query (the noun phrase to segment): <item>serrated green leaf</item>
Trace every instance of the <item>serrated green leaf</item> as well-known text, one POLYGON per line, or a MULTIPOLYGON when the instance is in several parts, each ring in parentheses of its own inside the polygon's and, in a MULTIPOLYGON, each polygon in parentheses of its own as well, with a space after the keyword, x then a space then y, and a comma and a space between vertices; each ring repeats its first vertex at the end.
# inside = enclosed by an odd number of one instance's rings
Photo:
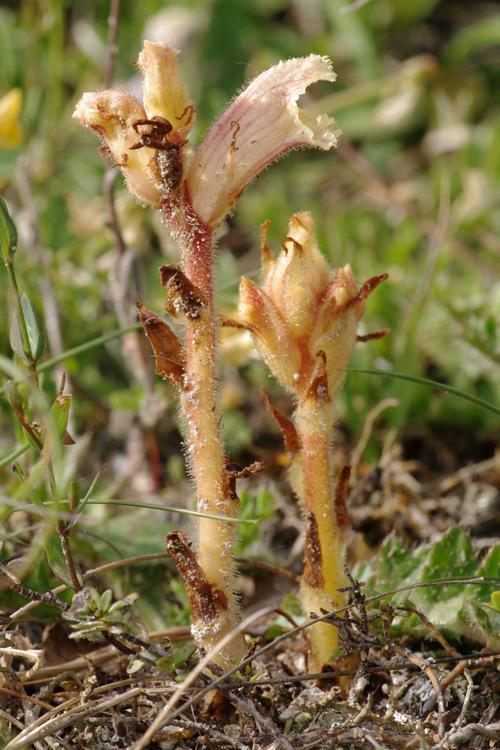
POLYGON ((485 558, 478 571, 478 574, 490 578, 498 578, 500 575, 500 544, 497 544, 489 550, 485 558))
MULTIPOLYGON (((474 556, 470 539, 466 532, 461 527, 455 527, 446 533, 441 540, 431 547, 429 557, 422 571, 422 581, 431 581, 435 579, 460 577, 467 578, 473 576, 477 569, 477 561, 474 556)), ((437 602, 463 595, 464 587, 459 584, 442 584, 438 586, 419 589, 419 597, 425 602, 437 602)))
POLYGON ((416 550, 409 549, 401 540, 394 536, 390 536, 385 540, 380 554, 378 570, 379 574, 379 582, 381 585, 381 591, 386 591, 400 586, 403 581, 411 583, 410 576, 422 563, 428 553, 428 549, 425 545, 416 550))
MULTIPOLYGON (((386 539, 376 562, 372 565, 365 563, 355 571, 355 575, 367 583, 365 593, 386 592, 415 583, 424 583, 439 579, 483 577, 493 579, 498 578, 500 566, 500 545, 493 547, 480 565, 468 534, 459 527, 452 529, 433 545, 426 544, 411 550, 400 540, 392 536, 386 539)), ((470 585, 458 583, 439 583, 434 586, 418 587, 391 596, 387 602, 394 608, 404 603, 414 607, 448 638, 455 641, 465 638, 489 647, 500 648, 500 614, 493 604, 492 583, 470 585)), ((391 630, 393 636, 400 635, 421 639, 429 636, 429 631, 417 614, 404 614, 399 610, 394 618, 391 630)))
POLYGON ((493 608, 478 604, 474 601, 470 599, 465 601, 459 613, 459 618, 461 635, 468 638, 469 640, 479 642, 492 649, 496 649, 500 648, 500 613, 496 612, 493 608))
POLYGON ((46 344, 46 336, 43 324, 27 295, 23 293, 21 297, 21 305, 27 331, 31 356, 33 361, 37 362, 44 352, 46 344))

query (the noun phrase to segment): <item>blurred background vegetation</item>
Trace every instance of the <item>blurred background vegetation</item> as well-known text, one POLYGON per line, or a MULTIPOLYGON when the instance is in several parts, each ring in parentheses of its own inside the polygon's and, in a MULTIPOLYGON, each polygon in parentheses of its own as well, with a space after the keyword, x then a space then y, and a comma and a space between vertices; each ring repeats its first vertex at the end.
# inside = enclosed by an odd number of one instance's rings
MULTIPOLYGON (((292 211, 311 210, 317 222, 321 246, 334 267, 350 262, 359 281, 388 270, 390 278, 369 300, 362 333, 388 326, 392 333, 383 340, 359 345, 351 366, 395 371, 437 379, 491 402, 499 401, 500 363, 497 334, 500 317, 500 213, 495 208, 500 197, 500 14, 496 2, 459 0, 225 0, 172 2, 121 0, 114 84, 140 94, 140 81, 134 64, 144 38, 164 41, 182 50, 181 67, 197 107, 197 141, 247 79, 285 57, 319 53, 333 58, 338 83, 308 91, 309 106, 336 117, 343 132, 340 149, 333 152, 295 152, 273 166, 247 190, 219 239, 219 294, 226 312, 234 310, 239 274, 259 275, 258 230, 263 219, 271 219, 270 242, 277 250, 292 211)), ((114 187, 115 205, 123 237, 122 247, 110 227, 110 174, 96 151, 95 137, 70 118, 81 93, 104 87, 108 64, 108 2, 88 0, 3 1, 0 11, 0 186, 21 234, 16 262, 19 281, 46 323, 47 358, 134 323, 133 310, 136 296, 159 313, 163 306, 157 268, 178 258, 158 216, 131 200, 119 176, 114 187)), ((67 388, 74 396, 70 428, 77 442, 66 449, 59 470, 63 482, 78 477, 85 490, 101 469, 100 498, 160 495, 171 504, 185 503, 189 490, 183 471, 175 391, 153 377, 151 357, 134 333, 66 358, 67 388)), ((348 445, 356 445, 368 412, 390 396, 400 403, 381 415, 364 459, 375 462, 388 433, 397 435, 409 457, 426 457, 436 470, 491 456, 499 418, 475 404, 388 377, 351 373, 339 398, 339 421, 348 445)), ((263 384, 286 411, 291 405, 236 335, 224 342, 223 394, 227 445, 235 461, 279 450, 279 440, 257 394, 263 384)), ((79 540, 89 562, 163 548, 165 528, 153 514, 131 535, 131 513, 112 513, 95 505, 94 528, 79 540)), ((23 441, 4 394, 0 399, 0 459, 23 441)), ((62 373, 60 365, 44 378, 43 387, 54 398, 62 373)), ((0 320, 1 351, 10 354, 8 315, 0 320)), ((1 469, 5 495, 16 490, 9 464, 1 469)), ((0 295, 9 309, 6 274, 1 273, 0 295)), ((12 555, 12 528, 1 555, 12 555)), ((247 495, 250 509, 269 502, 247 495)), ((175 582, 174 598, 183 594, 175 582)))

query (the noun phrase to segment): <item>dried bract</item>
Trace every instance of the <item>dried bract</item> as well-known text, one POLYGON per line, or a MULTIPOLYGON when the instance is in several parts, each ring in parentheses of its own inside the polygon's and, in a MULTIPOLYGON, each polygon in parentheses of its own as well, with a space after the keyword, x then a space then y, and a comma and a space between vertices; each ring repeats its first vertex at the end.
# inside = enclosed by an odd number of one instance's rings
POLYGON ((182 387, 185 373, 185 362, 181 344, 169 326, 154 313, 147 309, 140 300, 136 300, 139 320, 152 347, 155 359, 155 370, 158 375, 174 382, 178 387, 182 387))

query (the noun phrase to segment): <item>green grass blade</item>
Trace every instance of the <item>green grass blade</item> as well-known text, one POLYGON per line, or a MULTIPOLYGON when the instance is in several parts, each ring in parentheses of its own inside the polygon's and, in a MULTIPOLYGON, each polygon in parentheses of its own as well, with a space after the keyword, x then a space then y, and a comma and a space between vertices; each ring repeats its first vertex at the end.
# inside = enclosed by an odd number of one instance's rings
POLYGON ((384 376, 409 382, 426 387, 439 390, 475 404, 500 416, 500 408, 495 405, 480 398, 449 385, 425 378, 406 374, 378 369, 356 368, 346 368, 347 373, 354 373, 384 376))
POLYGON ((221 515, 200 512, 188 509, 178 508, 157 503, 148 503, 136 501, 109 499, 93 499, 86 502, 87 505, 111 505, 133 507, 165 511, 172 512, 222 521, 227 523, 240 524, 255 524, 259 523, 259 519, 247 519, 233 518, 221 515))
POLYGON ((113 331, 79 345, 47 360, 37 367, 37 372, 43 372, 51 369, 67 359, 85 352, 121 337, 127 333, 141 329, 141 324, 138 323, 131 326, 113 331))
POLYGON ((19 446, 6 456, 2 459, 0 459, 0 469, 6 466, 12 462, 17 458, 27 451, 30 446, 29 443, 25 443, 19 446))

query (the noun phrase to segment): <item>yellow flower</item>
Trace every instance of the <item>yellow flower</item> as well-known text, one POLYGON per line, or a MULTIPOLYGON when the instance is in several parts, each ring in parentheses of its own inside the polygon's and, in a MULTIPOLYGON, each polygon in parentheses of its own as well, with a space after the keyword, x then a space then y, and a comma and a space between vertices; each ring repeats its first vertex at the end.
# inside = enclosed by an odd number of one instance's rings
POLYGON ((22 103, 22 93, 20 89, 15 88, 10 90, 7 94, 0 99, 0 148, 11 149, 18 147, 21 142, 23 134, 22 128, 18 120, 21 111, 22 103))

